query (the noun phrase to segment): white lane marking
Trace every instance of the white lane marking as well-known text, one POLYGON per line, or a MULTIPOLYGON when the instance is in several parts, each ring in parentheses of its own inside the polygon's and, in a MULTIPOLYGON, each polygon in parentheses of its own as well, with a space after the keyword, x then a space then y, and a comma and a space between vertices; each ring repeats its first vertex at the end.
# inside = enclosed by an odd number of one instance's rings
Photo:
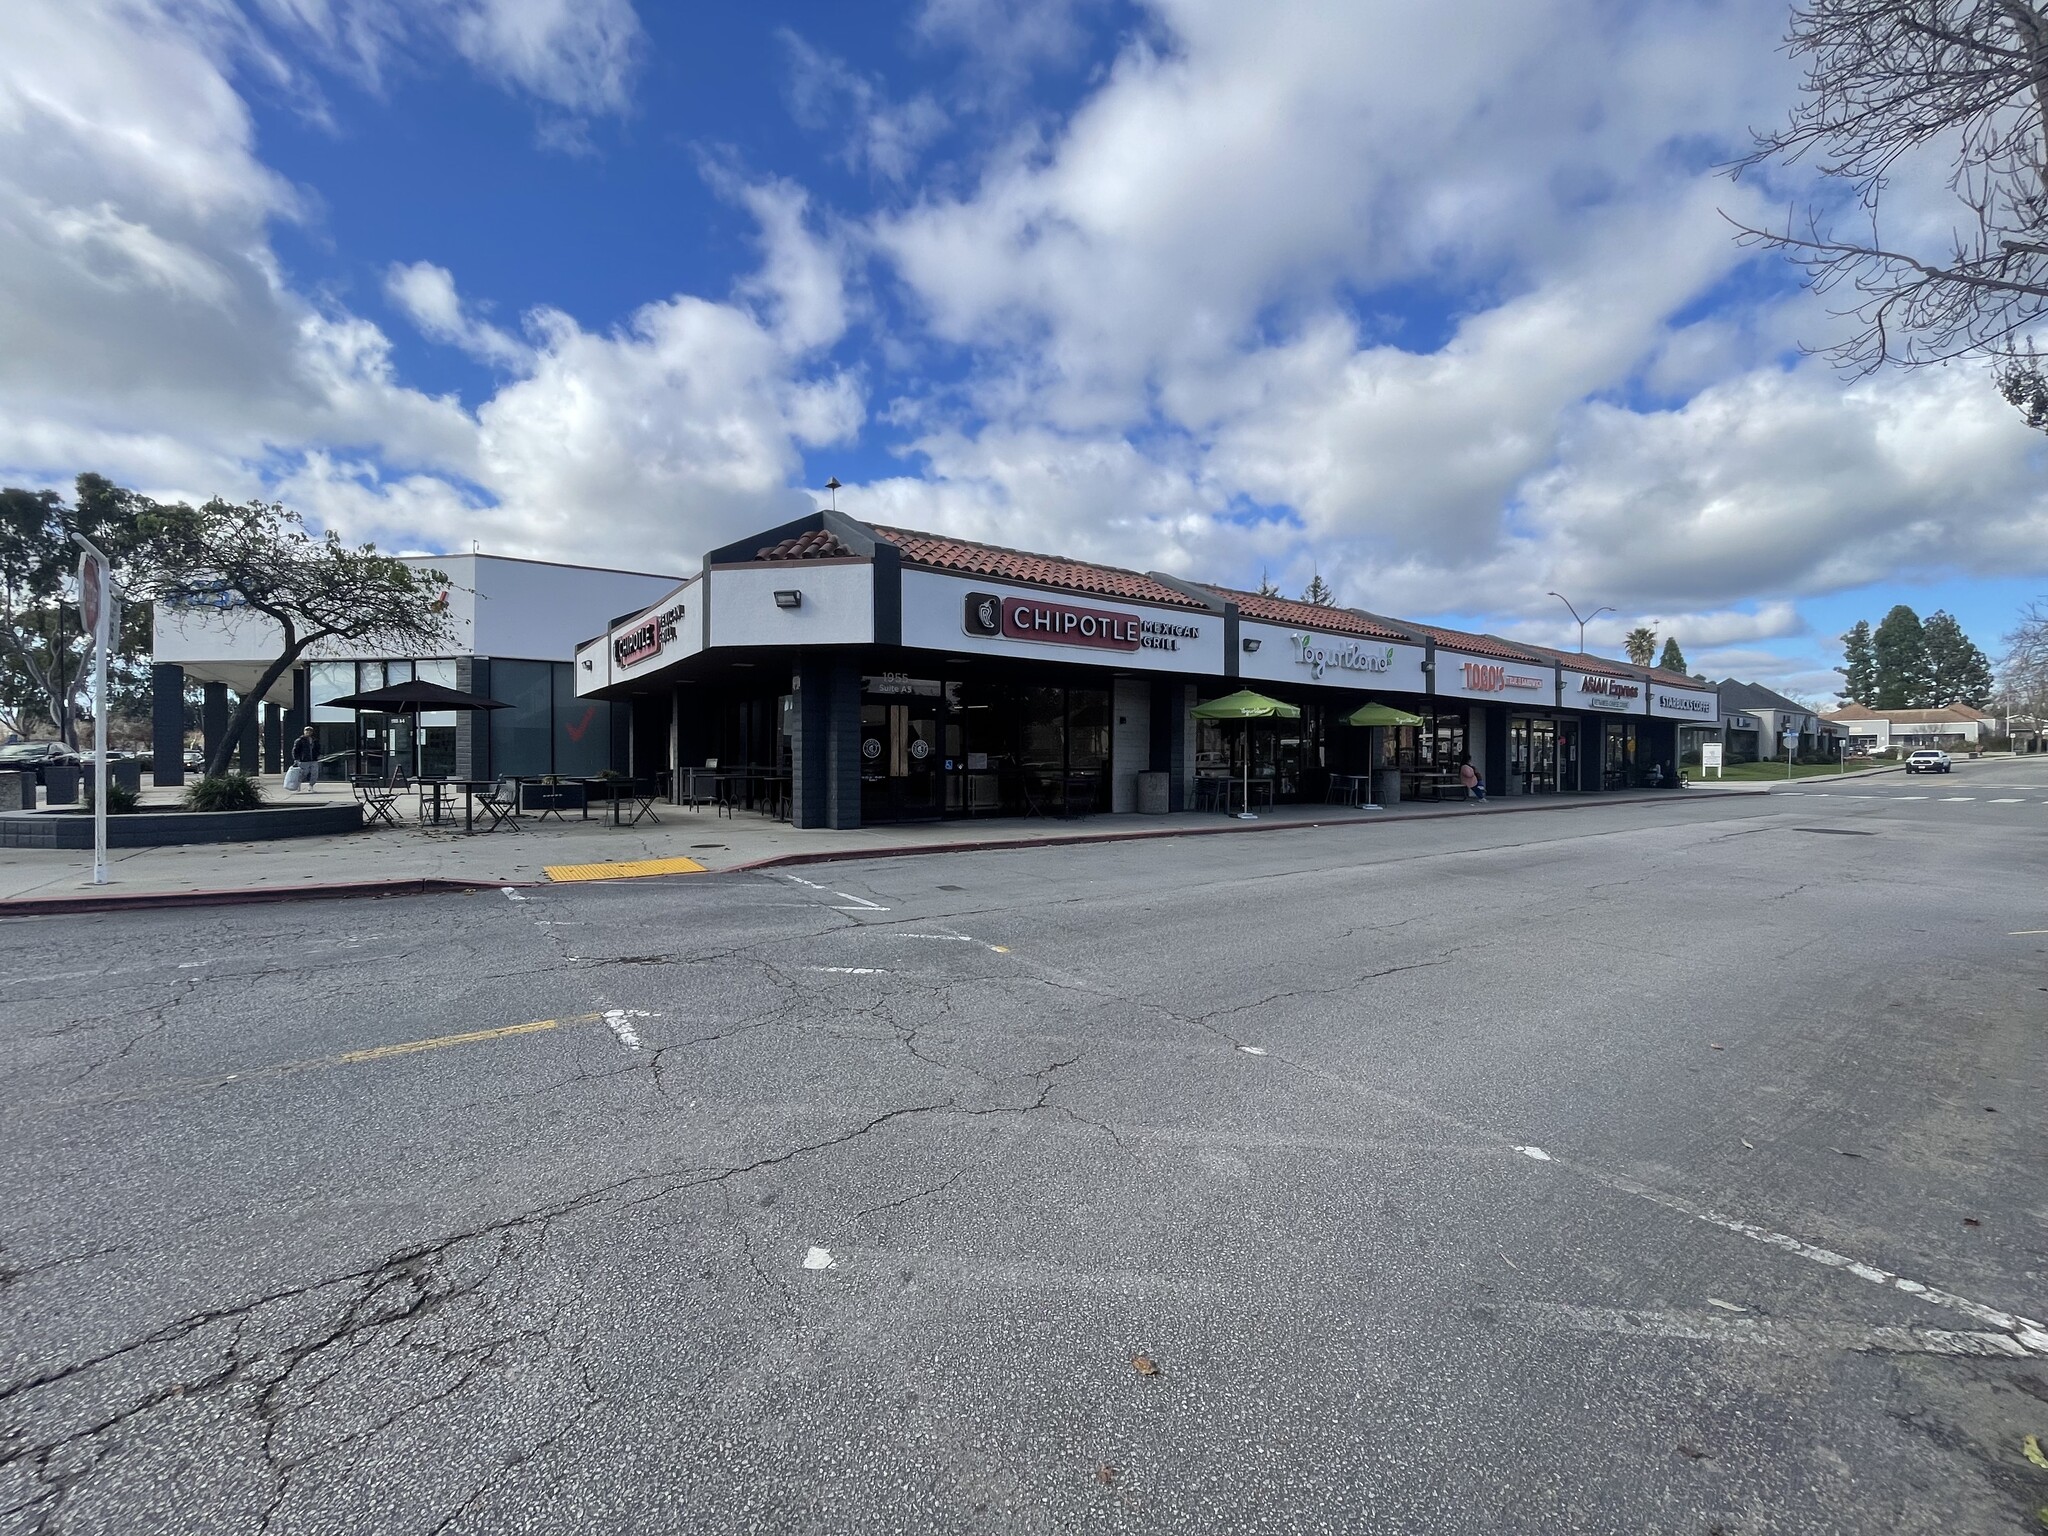
POLYGON ((887 912, 890 908, 847 893, 839 892, 782 871, 769 872, 811 890, 840 897, 842 901, 852 904, 845 906, 834 906, 834 910, 846 912, 887 912))
POLYGON ((510 900, 514 902, 522 902, 527 899, 509 886, 500 887, 502 893, 510 900))
POLYGON ((197 968, 203 966, 210 962, 203 961, 183 962, 178 963, 176 968, 180 969, 197 968))
POLYGON ((836 1262, 828 1249, 817 1246, 810 1246, 802 1262, 803 1268, 807 1270, 825 1270, 834 1267, 836 1262))
POLYGON ((1709 1296, 1705 1298, 1707 1305, 1727 1312, 1740 1314, 1745 1313, 1749 1310, 1737 1304, 1718 1298, 1709 1296))
POLYGON ((2017 804, 2024 803, 2023 799, 2017 798, 1993 798, 1987 802, 1993 804, 2017 804))
POLYGON ((1516 1145, 1511 1149, 1533 1160, 1545 1162, 1553 1161, 1550 1155, 1540 1147, 1516 1145))
POLYGON ((1265 1048, 1253 1046, 1239 1046, 1238 1049, 1243 1053, 1255 1056, 1264 1056, 1268 1054, 1265 1048))
POLYGON ((1894 798, 1901 803, 1924 801, 1929 797, 1922 795, 1895 796, 1894 798))
POLYGON ((1961 803, 1973 801, 1976 797, 1970 796, 1951 796, 1949 797, 1942 797, 1942 803, 1961 803))
POLYGON ((1009 949, 971 936, 953 933, 916 933, 890 932, 881 936, 894 938, 977 944, 993 953, 1010 953, 1009 949))
POLYGON ((655 1016, 643 1010, 617 1008, 604 1011, 602 1016, 609 1029, 626 1049, 636 1051, 645 1048, 630 1020, 636 1018, 646 1018, 655 1016))
MULTIPOLYGON (((1990 1307, 1944 1289, 1910 1279, 1834 1251, 1693 1203, 1643 1184, 1624 1175, 1608 1173, 1577 1163, 1561 1165, 1617 1190, 1643 1198, 1666 1209, 1778 1249, 1823 1266, 1852 1274, 1870 1283, 1905 1293, 1961 1314, 2011 1337, 2025 1353, 2048 1357, 2048 1325, 2031 1318, 1990 1307)), ((1515 1147, 1516 1151, 1548 1161, 1555 1160, 1533 1148, 1515 1147)))
POLYGON ((2048 929, 2042 930, 2024 930, 2011 932, 2006 936, 2029 936, 2048 935, 2048 929))
POLYGON ((1829 1322, 1658 1312, 1525 1301, 1516 1307, 1517 1319, 1541 1329, 1598 1333, 1806 1351, 1838 1349, 1875 1353, 1908 1353, 2026 1359, 2029 1351, 2007 1333, 1969 1330, 1947 1330, 1891 1325, 1872 1326, 1829 1322))
POLYGON ((814 972, 833 974, 860 975, 890 974, 882 968, 837 966, 808 966, 804 969, 814 972))

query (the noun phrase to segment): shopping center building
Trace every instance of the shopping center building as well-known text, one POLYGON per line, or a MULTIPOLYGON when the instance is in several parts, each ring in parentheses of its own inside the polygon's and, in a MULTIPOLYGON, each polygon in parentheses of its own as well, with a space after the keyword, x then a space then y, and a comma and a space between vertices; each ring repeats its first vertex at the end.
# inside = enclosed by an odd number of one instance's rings
POLYGON ((620 770, 684 796, 702 768, 804 826, 843 827, 926 818, 1200 808, 1214 784, 1245 777, 1276 802, 1324 802, 1334 774, 1407 796, 1438 794, 1468 755, 1496 795, 1581 793, 1669 784, 1697 735, 1719 735, 1716 692, 1682 675, 1366 613, 866 523, 826 510, 711 551, 702 569, 575 649, 576 696, 613 705, 620 770), (1238 724, 1198 720, 1197 704, 1247 687, 1299 708, 1299 717, 1238 724), (1355 727, 1344 720, 1368 700, 1418 715, 1415 727, 1355 727))
MULTIPOLYGON (((330 764, 377 776, 396 766, 460 777, 626 774, 676 799, 714 791, 786 815, 800 826, 839 827, 930 818, 1221 808, 1233 779, 1257 801, 1320 803, 1363 784, 1382 801, 1450 793, 1468 755, 1495 796, 1586 793, 1673 783, 1680 758, 1720 731, 1717 693, 1696 680, 1626 663, 1145 572, 877 526, 826 510, 711 551, 692 578, 472 555, 421 561, 447 574, 450 641, 431 657, 322 649, 278 683, 242 749, 244 766, 276 769, 282 744, 310 722, 330 764), (337 707, 332 700, 416 676, 508 706, 412 718, 337 707), (1198 718, 1195 706, 1243 688, 1297 707, 1298 718, 1219 723, 1198 718), (1418 716, 1415 726, 1353 726, 1346 718, 1368 701, 1418 716)), ((160 782, 176 782, 184 686, 205 683, 208 738, 226 727, 228 691, 254 687, 278 640, 270 624, 228 603, 155 610, 160 782)))

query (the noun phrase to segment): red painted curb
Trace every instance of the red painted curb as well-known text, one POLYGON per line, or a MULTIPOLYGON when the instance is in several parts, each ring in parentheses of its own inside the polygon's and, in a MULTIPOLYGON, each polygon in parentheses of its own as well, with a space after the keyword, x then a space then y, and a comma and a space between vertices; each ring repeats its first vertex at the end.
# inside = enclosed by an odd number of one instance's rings
POLYGON ((508 885, 526 889, 537 882, 412 877, 403 879, 309 885, 151 893, 124 893, 99 897, 43 897, 0 900, 0 919, 113 911, 256 904, 289 901, 434 894, 500 889, 508 885))

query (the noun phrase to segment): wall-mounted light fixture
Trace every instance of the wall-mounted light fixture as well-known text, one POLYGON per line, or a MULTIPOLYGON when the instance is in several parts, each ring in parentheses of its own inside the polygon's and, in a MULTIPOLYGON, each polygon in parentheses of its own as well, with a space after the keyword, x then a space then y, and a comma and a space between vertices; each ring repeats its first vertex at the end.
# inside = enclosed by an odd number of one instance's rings
POLYGON ((1243 651, 1247 653, 1256 653, 1262 645, 1262 639, 1257 637, 1244 637, 1241 642, 1243 651))
POLYGON ((594 664, 591 658, 584 658, 581 663, 584 670, 594 670, 594 664))
POLYGON ((784 609, 799 609, 802 605, 802 592, 798 589, 783 589, 774 591, 774 600, 777 607, 784 609))

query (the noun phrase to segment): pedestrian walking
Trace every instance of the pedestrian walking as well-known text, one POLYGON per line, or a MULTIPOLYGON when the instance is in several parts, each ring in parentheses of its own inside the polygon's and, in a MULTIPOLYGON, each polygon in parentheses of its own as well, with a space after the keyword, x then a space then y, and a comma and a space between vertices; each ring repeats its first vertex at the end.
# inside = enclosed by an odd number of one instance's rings
POLYGON ((292 766, 286 785, 287 790, 308 789, 318 785, 320 764, 318 739, 315 728, 309 725, 293 743, 291 752, 292 766))
POLYGON ((1460 778, 1465 790, 1468 801, 1483 802, 1485 798, 1485 788, 1483 779, 1468 756, 1460 759, 1459 770, 1460 778))

